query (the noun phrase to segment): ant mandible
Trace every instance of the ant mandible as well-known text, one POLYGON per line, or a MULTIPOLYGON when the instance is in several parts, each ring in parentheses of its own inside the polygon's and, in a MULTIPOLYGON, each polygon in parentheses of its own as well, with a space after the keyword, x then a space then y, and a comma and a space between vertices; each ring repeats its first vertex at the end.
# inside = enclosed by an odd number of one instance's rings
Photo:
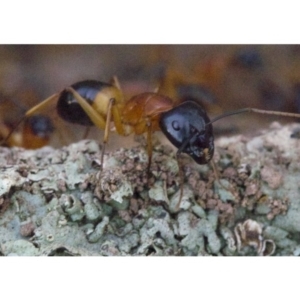
POLYGON ((140 94, 133 97, 127 101, 125 101, 117 78, 114 78, 112 83, 108 83, 92 80, 87 80, 75 83, 61 92, 51 96, 39 104, 28 110, 23 118, 4 140, 5 141, 10 137, 12 133, 21 122, 43 110, 49 104, 54 101, 57 101, 56 107, 58 115, 64 120, 68 122, 88 126, 94 125, 103 130, 104 130, 103 147, 101 157, 101 168, 102 168, 105 148, 109 135, 111 122, 114 123, 117 133, 120 135, 126 136, 132 133, 139 134, 147 133, 148 173, 150 170, 152 155, 152 132, 161 130, 173 145, 178 148, 177 157, 181 153, 185 153, 192 157, 199 164, 206 164, 212 159, 214 151, 214 141, 212 123, 222 118, 232 115, 241 113, 250 112, 300 118, 300 114, 274 111, 263 110, 252 108, 246 108, 223 114, 211 120, 197 102, 189 101, 176 105, 171 98, 154 92, 149 92, 140 94))

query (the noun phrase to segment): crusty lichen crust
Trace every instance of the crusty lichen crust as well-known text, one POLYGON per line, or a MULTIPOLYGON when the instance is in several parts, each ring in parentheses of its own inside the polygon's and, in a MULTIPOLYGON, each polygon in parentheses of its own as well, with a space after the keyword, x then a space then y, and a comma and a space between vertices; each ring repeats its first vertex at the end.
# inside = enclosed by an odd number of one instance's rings
POLYGON ((199 166, 186 156, 182 156, 180 165, 184 175, 183 195, 179 208, 180 192, 180 182, 179 170, 174 150, 167 145, 155 145, 150 175, 147 174, 147 151, 141 146, 127 149, 123 148, 105 155, 104 169, 100 170, 101 147, 96 141, 84 140, 59 149, 47 147, 35 151, 18 148, 0 148, 0 251, 2 255, 133 255, 227 255, 300 255, 300 197, 299 193, 300 171, 300 140, 290 136, 300 126, 296 124, 283 127, 274 122, 269 128, 251 138, 242 135, 217 139, 214 159, 220 178, 219 182, 210 165, 199 166))

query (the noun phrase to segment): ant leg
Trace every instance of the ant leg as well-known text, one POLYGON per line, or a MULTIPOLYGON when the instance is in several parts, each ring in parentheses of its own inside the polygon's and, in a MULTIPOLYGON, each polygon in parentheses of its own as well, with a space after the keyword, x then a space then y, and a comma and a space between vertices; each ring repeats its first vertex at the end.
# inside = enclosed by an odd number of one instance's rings
POLYGON ((107 142, 109 137, 111 118, 113 115, 115 125, 118 133, 121 135, 126 135, 129 133, 125 132, 125 128, 122 123, 121 114, 119 107, 115 103, 115 98, 110 99, 107 109, 107 115, 105 120, 91 105, 89 105, 86 101, 80 94, 71 87, 68 87, 66 90, 72 93, 79 104, 86 113, 97 127, 105 130, 104 135, 103 145, 103 149, 101 157, 101 167, 103 164, 105 146, 107 142))
POLYGON ((180 196, 179 201, 176 207, 176 209, 179 209, 182 199, 183 195, 183 188, 184 180, 183 167, 180 162, 180 160, 179 158, 181 153, 185 148, 189 142, 193 137, 196 133, 194 133, 189 136, 189 137, 185 139, 180 147, 181 148, 178 148, 176 155, 178 165, 180 181, 180 196))
POLYGON ((69 87, 65 89, 67 90, 67 91, 72 93, 75 98, 78 102, 79 104, 85 112, 90 118, 95 125, 96 126, 101 129, 104 129, 106 124, 105 120, 81 95, 71 87, 69 87))
POLYGON ((154 93, 158 94, 159 92, 160 87, 158 86, 157 85, 153 91, 154 93))
POLYGON ((9 137, 10 138, 6 137, 10 134, 11 129, 4 123, 0 123, 0 134, 1 140, 0 145, 4 144, 4 143, 9 147, 15 146, 20 147, 22 147, 22 135, 20 134, 15 134, 9 137))
POLYGON ((115 100, 113 99, 114 98, 110 99, 107 111, 107 115, 105 127, 103 143, 103 147, 101 155, 101 169, 103 168, 103 164, 105 149, 106 145, 108 141, 110 130, 111 118, 112 112, 112 108, 114 105, 115 100))
MULTIPOLYGON (((125 125, 122 121, 122 114, 121 112, 123 108, 124 104, 123 103, 119 103, 112 106, 112 114, 115 127, 119 135, 126 136, 132 133, 132 127, 129 125, 125 125)), ((111 84, 112 84, 118 89, 122 92, 120 84, 118 79, 116 76, 112 76, 114 77, 111 80, 111 84)))
POLYGON ((111 84, 113 85, 121 91, 121 87, 117 76, 113 76, 111 80, 111 84))
POLYGON ((86 126, 86 128, 83 136, 82 139, 87 139, 88 136, 90 131, 90 126, 86 126))
POLYGON ((40 103, 36 105, 27 111, 24 116, 15 126, 9 133, 0 143, 0 145, 6 143, 13 133, 19 126, 22 122, 23 122, 29 117, 46 108, 53 100, 57 100, 59 96, 59 94, 57 93, 49 97, 40 103))
POLYGON ((53 100, 57 100, 58 99, 60 94, 58 93, 55 94, 49 97, 40 103, 30 109, 25 113, 25 117, 29 117, 42 110, 46 108, 46 106, 52 102, 53 100))
POLYGON ((213 169, 216 179, 221 186, 222 184, 220 180, 220 174, 218 169, 217 168, 216 164, 213 159, 210 161, 210 163, 213 169))
POLYGON ((180 160, 180 152, 177 152, 176 157, 179 171, 178 171, 180 182, 180 191, 179 200, 176 206, 176 211, 178 211, 179 210, 183 195, 183 188, 184 180, 183 167, 180 160))
POLYGON ((122 123, 122 119, 120 109, 117 104, 112 106, 112 112, 114 123, 116 130, 120 135, 124 136, 129 134, 128 130, 126 130, 127 127, 122 123))
POLYGON ((103 161, 105 149, 105 147, 108 141, 110 130, 110 126, 112 118, 113 116, 114 123, 118 133, 121 135, 128 135, 131 131, 125 129, 129 129, 128 128, 124 126, 122 122, 121 113, 119 108, 115 103, 115 99, 113 98, 109 100, 109 104, 107 110, 107 115, 105 127, 103 145, 103 149, 101 157, 101 166, 103 165, 103 161))
POLYGON ((150 169, 152 161, 152 125, 151 121, 148 121, 147 124, 147 145, 148 161, 147 172, 149 177, 150 171, 150 169))
POLYGON ((88 104, 84 98, 71 87, 68 87, 66 90, 72 93, 77 101, 82 108, 90 118, 95 125, 96 126, 101 129, 104 129, 103 150, 102 148, 101 159, 101 169, 103 168, 103 164, 105 148, 109 136, 112 110, 112 107, 114 107, 114 98, 110 99, 107 109, 107 115, 106 120, 90 105, 88 104))
POLYGON ((217 181, 220 186, 227 191, 231 192, 233 194, 235 193, 234 189, 231 188, 230 185, 227 187, 222 183, 220 177, 220 173, 218 169, 217 168, 215 161, 212 159, 210 162, 210 163, 212 167, 217 181))
POLYGON ((55 114, 54 114, 52 118, 54 124, 57 124, 56 128, 63 128, 63 130, 56 130, 57 140, 59 143, 59 145, 64 145, 69 144, 73 142, 75 137, 74 136, 73 132, 70 130, 70 126, 67 125, 65 121, 62 118, 61 119, 57 113, 55 114))

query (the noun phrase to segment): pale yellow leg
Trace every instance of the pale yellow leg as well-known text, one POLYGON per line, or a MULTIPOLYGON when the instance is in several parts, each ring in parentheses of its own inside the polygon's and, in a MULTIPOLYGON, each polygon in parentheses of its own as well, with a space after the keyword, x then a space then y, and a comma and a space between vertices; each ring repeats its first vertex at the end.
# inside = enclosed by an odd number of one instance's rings
POLYGON ((118 76, 113 76, 111 80, 111 84, 112 84, 121 91, 121 88, 120 83, 117 77, 118 76))
POLYGON ((110 128, 112 112, 112 108, 114 107, 114 99, 110 99, 109 104, 107 110, 107 116, 106 121, 104 134, 103 145, 101 156, 101 169, 103 168, 103 164, 105 149, 107 143, 109 138, 110 128))
POLYGON ((113 105, 112 108, 112 113, 115 126, 118 133, 119 134, 123 136, 127 134, 124 129, 124 125, 122 123, 121 113, 117 105, 113 105))
POLYGON ((111 120, 112 112, 112 108, 114 105, 114 99, 112 99, 114 98, 110 99, 107 110, 107 114, 105 127, 104 136, 104 143, 107 143, 109 137, 110 129, 111 120))
POLYGON ((42 110, 46 108, 48 104, 50 104, 53 100, 57 100, 58 99, 60 94, 58 93, 55 94, 49 97, 40 103, 30 109, 25 113, 25 117, 29 117, 42 110))
POLYGON ((96 126, 101 129, 105 129, 106 120, 100 115, 98 113, 80 94, 71 87, 67 87, 66 90, 72 93, 79 104, 86 113, 90 118, 91 120, 95 125, 96 126))
MULTIPOLYGON (((123 136, 126 135, 128 135, 130 130, 129 131, 125 129, 124 124, 122 124, 122 119, 120 109, 121 108, 117 105, 113 105, 112 109, 112 113, 114 121, 115 126, 118 133, 119 134, 123 136)), ((113 76, 111 80, 111 82, 116 88, 120 90, 121 94, 122 92, 121 87, 118 79, 117 76, 113 76)))
POLYGON ((107 108, 107 111, 106 120, 100 115, 98 113, 90 104, 88 104, 86 100, 78 93, 71 87, 70 87, 66 89, 66 90, 72 93, 82 108, 90 118, 95 125, 96 126, 101 129, 104 129, 104 132, 103 147, 101 155, 101 168, 103 167, 103 163, 106 144, 108 141, 110 129, 112 110, 114 106, 114 98, 110 99, 109 104, 107 108))

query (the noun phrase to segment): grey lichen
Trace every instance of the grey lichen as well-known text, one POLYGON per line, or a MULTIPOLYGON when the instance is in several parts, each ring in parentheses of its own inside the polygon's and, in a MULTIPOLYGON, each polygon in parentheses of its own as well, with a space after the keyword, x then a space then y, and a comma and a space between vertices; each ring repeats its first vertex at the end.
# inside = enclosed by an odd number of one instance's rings
POLYGON ((262 225, 256 221, 249 219, 243 223, 239 223, 235 226, 234 231, 237 243, 237 250, 239 253, 243 253, 245 247, 248 251, 247 246, 253 247, 257 254, 261 256, 266 256, 271 255, 276 251, 276 246, 273 240, 269 239, 264 239, 262 233, 262 225))
POLYGON ((101 148, 95 141, 86 140, 58 149, 47 147, 35 151, 16 148, 0 148, 0 250, 2 255, 218 255, 300 255, 300 203, 299 199, 300 141, 289 136, 298 125, 284 126, 273 124, 270 128, 252 138, 243 136, 217 139, 214 157, 220 180, 216 181, 216 175, 210 165, 199 166, 185 155, 181 158, 183 185, 174 151, 167 146, 157 145, 153 150, 153 160, 149 175, 147 171, 147 152, 141 145, 128 149, 123 148, 105 155, 103 171, 100 167, 101 148), (181 188, 184 194, 180 200, 181 188))

